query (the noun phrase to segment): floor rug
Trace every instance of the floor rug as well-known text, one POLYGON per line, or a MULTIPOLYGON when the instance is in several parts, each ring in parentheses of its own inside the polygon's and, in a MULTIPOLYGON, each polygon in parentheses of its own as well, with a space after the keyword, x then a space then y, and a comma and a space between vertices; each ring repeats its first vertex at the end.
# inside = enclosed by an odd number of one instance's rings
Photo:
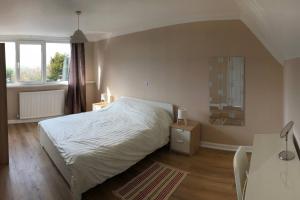
POLYGON ((115 195, 123 200, 167 200, 183 180, 187 174, 187 172, 172 167, 159 162, 155 162, 149 167, 122 187, 112 193, 116 194, 115 195))

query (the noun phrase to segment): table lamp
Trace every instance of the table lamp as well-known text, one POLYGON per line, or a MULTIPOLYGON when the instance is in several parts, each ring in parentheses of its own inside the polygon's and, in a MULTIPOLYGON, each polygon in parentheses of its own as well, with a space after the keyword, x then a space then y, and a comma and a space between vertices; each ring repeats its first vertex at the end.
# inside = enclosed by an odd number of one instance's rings
POLYGON ((187 125, 187 113, 186 109, 182 108, 178 108, 177 119, 177 124, 180 124, 184 123, 182 124, 187 125))
POLYGON ((107 94, 105 93, 101 93, 101 99, 100 97, 101 101, 102 102, 106 102, 107 100, 107 94))

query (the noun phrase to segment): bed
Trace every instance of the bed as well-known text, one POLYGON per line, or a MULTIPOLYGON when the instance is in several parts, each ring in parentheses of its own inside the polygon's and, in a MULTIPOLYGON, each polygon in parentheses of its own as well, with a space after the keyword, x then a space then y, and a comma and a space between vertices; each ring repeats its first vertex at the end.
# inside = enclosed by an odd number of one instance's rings
POLYGON ((118 100, 107 107, 98 111, 89 112, 60 117, 41 121, 39 124, 39 131, 40 143, 70 186, 72 194, 74 199, 81 199, 81 194, 110 178, 124 171, 156 150, 169 142, 169 126, 173 119, 173 105, 169 104, 126 97, 123 97, 118 100))

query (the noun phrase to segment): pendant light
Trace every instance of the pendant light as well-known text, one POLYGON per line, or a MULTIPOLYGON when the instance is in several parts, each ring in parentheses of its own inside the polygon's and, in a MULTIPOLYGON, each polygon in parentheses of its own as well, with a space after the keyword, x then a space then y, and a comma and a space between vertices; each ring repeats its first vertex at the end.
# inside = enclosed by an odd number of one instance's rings
POLYGON ((74 43, 84 43, 89 41, 87 39, 83 32, 79 29, 79 22, 80 16, 82 12, 81 11, 77 11, 75 12, 78 18, 78 28, 71 37, 71 41, 69 42, 74 43))

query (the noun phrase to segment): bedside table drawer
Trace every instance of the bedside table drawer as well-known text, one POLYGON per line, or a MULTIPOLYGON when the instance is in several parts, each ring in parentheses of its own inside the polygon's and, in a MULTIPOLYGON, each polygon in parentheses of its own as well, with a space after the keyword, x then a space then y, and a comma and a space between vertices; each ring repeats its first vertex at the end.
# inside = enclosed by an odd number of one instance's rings
POLYGON ((172 128, 171 135, 171 148, 172 150, 180 152, 189 154, 190 152, 190 140, 191 135, 189 131, 184 130, 180 129, 172 128))

